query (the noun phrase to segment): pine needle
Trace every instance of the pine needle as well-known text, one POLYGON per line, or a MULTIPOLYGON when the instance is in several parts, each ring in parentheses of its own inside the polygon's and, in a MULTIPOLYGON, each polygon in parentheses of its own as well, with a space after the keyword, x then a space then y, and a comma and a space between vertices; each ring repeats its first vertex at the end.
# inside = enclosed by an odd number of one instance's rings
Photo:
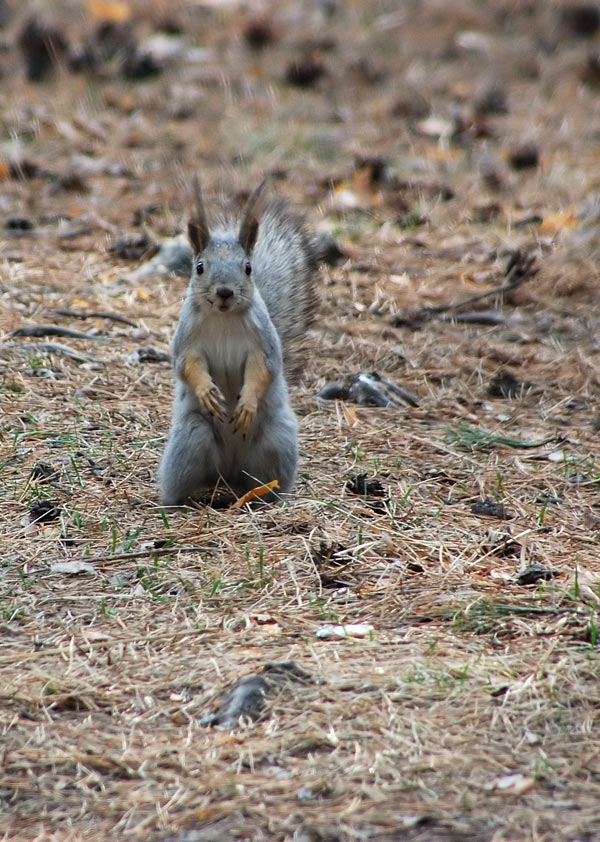
POLYGON ((498 435, 492 432, 460 422, 448 428, 445 438, 446 443, 468 450, 490 450, 496 447, 508 447, 524 449, 540 447, 556 440, 554 435, 541 440, 530 442, 498 435))

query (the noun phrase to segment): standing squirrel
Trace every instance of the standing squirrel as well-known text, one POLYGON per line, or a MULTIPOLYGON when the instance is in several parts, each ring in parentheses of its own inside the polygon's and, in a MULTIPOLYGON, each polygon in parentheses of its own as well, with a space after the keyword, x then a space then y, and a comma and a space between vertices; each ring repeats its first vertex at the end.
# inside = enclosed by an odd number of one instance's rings
MULTIPOLYGON (((251 194, 239 224, 224 221, 210 231, 198 182, 195 178, 196 211, 187 228, 194 255, 192 273, 173 342, 173 362, 176 384, 171 430, 157 475, 162 505, 182 505, 190 501, 212 501, 224 490, 226 499, 241 495, 255 487, 277 479, 279 492, 288 492, 295 481, 298 457, 296 417, 290 405, 286 377, 295 340, 303 337, 311 321, 316 302, 315 276, 317 265, 316 245, 302 218, 295 215, 284 200, 264 201, 265 180, 251 194)), ((277 500, 277 493, 268 493, 262 500, 277 500)))

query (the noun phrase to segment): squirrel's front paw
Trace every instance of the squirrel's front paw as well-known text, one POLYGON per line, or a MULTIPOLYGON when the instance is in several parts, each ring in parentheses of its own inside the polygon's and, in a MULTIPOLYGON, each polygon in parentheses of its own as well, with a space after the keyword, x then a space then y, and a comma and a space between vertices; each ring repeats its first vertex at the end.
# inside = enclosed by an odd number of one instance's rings
POLYGON ((241 432, 243 436, 246 436, 256 416, 257 410, 257 402, 247 397, 241 396, 231 418, 231 422, 234 432, 241 432))
POLYGON ((224 397, 218 387, 214 383, 202 393, 197 393, 197 397, 202 411, 220 421, 224 421, 226 405, 224 397))

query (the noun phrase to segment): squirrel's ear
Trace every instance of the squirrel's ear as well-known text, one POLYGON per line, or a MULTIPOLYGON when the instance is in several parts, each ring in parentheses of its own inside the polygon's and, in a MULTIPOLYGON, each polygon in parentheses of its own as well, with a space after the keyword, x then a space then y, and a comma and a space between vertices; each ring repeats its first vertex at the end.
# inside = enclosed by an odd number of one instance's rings
POLYGON ((248 255, 251 253, 256 241, 258 233, 260 217, 263 209, 263 194, 267 181, 266 177, 255 189, 249 197, 240 226, 239 237, 240 243, 248 255))
POLYGON ((196 208, 194 217, 188 222, 188 235, 196 255, 205 249, 210 236, 203 202, 199 179, 195 174, 193 181, 194 192, 196 208))

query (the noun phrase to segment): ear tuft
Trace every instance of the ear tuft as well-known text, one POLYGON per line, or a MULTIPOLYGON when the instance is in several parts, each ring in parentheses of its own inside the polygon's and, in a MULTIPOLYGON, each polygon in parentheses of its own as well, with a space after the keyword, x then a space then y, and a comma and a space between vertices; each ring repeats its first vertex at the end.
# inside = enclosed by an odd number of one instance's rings
POLYGON ((239 241, 242 246, 248 255, 250 255, 255 244, 257 237, 259 228, 260 218, 264 209, 264 190, 269 178, 265 177, 252 193, 248 200, 240 226, 239 235, 239 241))
POLYGON ((195 254, 202 252, 208 243, 210 235, 206 218, 199 179, 195 174, 193 181, 195 204, 195 214, 190 220, 188 224, 188 235, 195 254))

